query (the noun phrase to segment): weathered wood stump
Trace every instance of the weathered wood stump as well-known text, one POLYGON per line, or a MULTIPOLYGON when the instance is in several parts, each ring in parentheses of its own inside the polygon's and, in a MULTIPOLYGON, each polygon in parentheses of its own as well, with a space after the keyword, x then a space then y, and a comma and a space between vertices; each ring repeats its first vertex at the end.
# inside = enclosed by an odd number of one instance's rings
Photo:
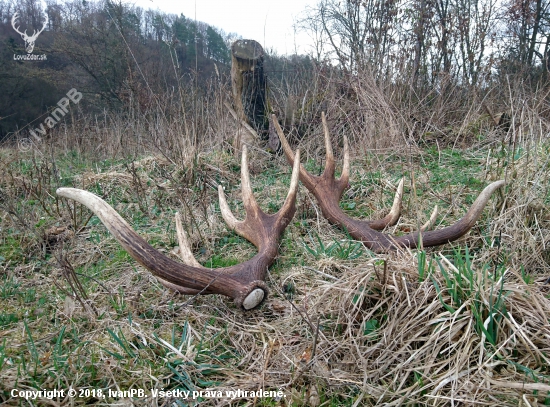
POLYGON ((267 139, 268 117, 266 95, 266 81, 263 64, 264 60, 264 51, 261 45, 257 42, 253 40, 238 40, 233 43, 231 48, 232 60, 232 68, 231 72, 234 102, 237 113, 241 119, 250 124, 253 129, 259 134, 262 139, 267 139))

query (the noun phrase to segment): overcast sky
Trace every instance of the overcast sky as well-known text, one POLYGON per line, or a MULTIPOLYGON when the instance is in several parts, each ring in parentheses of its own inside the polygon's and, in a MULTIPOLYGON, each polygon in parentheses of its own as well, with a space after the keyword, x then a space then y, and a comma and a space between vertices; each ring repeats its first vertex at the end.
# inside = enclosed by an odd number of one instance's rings
POLYGON ((157 9, 172 14, 183 15, 222 29, 227 33, 237 33, 245 39, 252 39, 257 41, 267 49, 274 48, 278 54, 293 54, 297 48, 298 53, 308 53, 310 41, 308 35, 304 33, 295 33, 293 27, 294 20, 305 10, 306 6, 314 6, 319 0, 179 0, 125 0, 146 9, 157 9))

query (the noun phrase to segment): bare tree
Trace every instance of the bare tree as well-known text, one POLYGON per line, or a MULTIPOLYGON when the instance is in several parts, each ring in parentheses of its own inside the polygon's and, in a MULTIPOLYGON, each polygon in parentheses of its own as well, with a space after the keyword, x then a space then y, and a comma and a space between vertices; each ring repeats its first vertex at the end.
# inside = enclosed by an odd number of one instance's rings
POLYGON ((398 0, 368 0, 364 1, 352 0, 341 1, 329 0, 322 0, 316 7, 308 10, 309 29, 310 33, 324 43, 325 39, 339 63, 342 67, 351 72, 369 64, 371 69, 381 72, 390 59, 387 58, 389 49, 394 42, 394 27, 395 19, 398 13, 398 0))
POLYGON ((507 24, 508 43, 506 47, 509 51, 509 56, 513 57, 521 64, 531 67, 535 65, 536 57, 540 62, 545 59, 549 49, 549 31, 550 17, 549 12, 550 2, 547 0, 537 0, 533 1, 525 0, 511 0, 505 4, 505 12, 504 17, 507 24))
POLYGON ((496 0, 457 0, 454 4, 454 12, 457 20, 457 32, 459 39, 459 52, 456 54, 458 67, 462 74, 463 82, 472 85, 477 85, 483 67, 483 63, 487 55, 487 49, 490 44, 492 31, 496 24, 496 0))

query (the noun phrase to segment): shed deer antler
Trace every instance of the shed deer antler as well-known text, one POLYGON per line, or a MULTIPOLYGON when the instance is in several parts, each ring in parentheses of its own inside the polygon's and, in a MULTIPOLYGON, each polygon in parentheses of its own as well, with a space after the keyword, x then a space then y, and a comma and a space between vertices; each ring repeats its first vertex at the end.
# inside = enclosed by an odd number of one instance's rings
POLYGON ((163 285, 185 294, 220 294, 233 298, 238 307, 247 310, 252 309, 260 305, 267 296, 268 290, 264 281, 268 268, 274 261, 278 254, 279 238, 294 215, 298 184, 299 153, 297 151, 288 194, 282 207, 276 214, 268 215, 260 209, 252 193, 248 169, 248 152, 243 147, 241 172, 243 201, 246 213, 245 221, 238 221, 232 213, 227 203, 222 187, 218 186, 221 213, 228 226, 237 233, 257 246, 258 252, 253 258, 240 264, 225 268, 212 269, 201 266, 193 256, 181 224, 181 218, 176 214, 176 222, 181 256, 186 265, 175 261, 156 250, 137 234, 119 214, 103 200, 90 192, 72 188, 58 188, 57 195, 72 199, 86 206, 95 213, 116 239, 133 258, 153 273, 163 285))
MULTIPOLYGON (((325 137, 326 157, 326 164, 322 176, 315 176, 307 172, 304 167, 300 164, 300 179, 306 187, 316 198, 324 216, 330 222, 345 228, 352 237, 360 241, 367 247, 378 254, 402 247, 414 248, 420 246, 429 247, 444 244, 458 239, 469 231, 479 218, 492 193, 506 183, 502 180, 491 183, 483 190, 465 216, 451 226, 439 230, 429 231, 422 231, 430 225, 434 223, 437 212, 437 206, 432 215, 429 222, 422 227, 420 231, 401 236, 394 236, 385 234, 378 231, 396 223, 399 218, 403 193, 403 179, 400 181, 391 211, 387 216, 380 220, 368 221, 358 220, 348 217, 339 206, 339 202, 344 191, 348 185, 350 168, 348 140, 344 135, 344 160, 342 173, 339 179, 335 179, 335 161, 333 153, 326 118, 323 112, 322 120, 325 137)), ((296 165, 295 156, 274 114, 273 122, 280 139, 285 156, 290 163, 296 165)))

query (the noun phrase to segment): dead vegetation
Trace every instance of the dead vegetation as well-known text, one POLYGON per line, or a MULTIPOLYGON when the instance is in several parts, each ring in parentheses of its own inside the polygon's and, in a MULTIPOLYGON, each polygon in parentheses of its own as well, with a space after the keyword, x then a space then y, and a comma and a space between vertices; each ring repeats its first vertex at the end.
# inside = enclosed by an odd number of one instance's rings
MULTIPOLYGON (((19 405, 22 401, 9 395, 12 389, 82 389, 123 390, 134 388, 197 391, 282 391, 285 397, 204 397, 186 401, 168 397, 156 399, 85 396, 53 400, 58 405, 109 404, 144 405, 325 405, 472 405, 533 406, 550 404, 550 158, 545 95, 513 95, 508 102, 512 120, 508 133, 490 126, 482 107, 469 106, 459 122, 415 112, 418 122, 410 123, 410 112, 396 108, 397 101, 371 83, 357 82, 355 99, 336 95, 324 103, 337 155, 341 155, 342 135, 347 133, 352 145, 351 188, 346 191, 340 206, 353 217, 372 218, 387 213, 400 177, 406 176, 403 216, 388 233, 407 234, 427 220, 435 203, 442 208, 435 228, 453 223, 462 216, 480 190, 494 179, 506 179, 506 188, 493 196, 473 230, 455 244, 427 250, 406 250, 376 256, 330 225, 321 215, 313 196, 300 186, 296 215, 282 237, 279 257, 268 276, 269 297, 262 309, 242 314, 227 298, 216 296, 178 296, 162 287, 153 276, 129 257, 95 217, 83 207, 55 196, 56 187, 69 186, 86 189, 103 197, 153 246, 177 260, 174 212, 180 211, 196 257, 206 267, 226 267, 254 256, 254 247, 226 229, 217 204, 216 184, 224 186, 231 207, 243 218, 238 163, 231 149, 235 124, 219 99, 209 101, 208 110, 162 122, 157 133, 145 134, 139 123, 122 123, 123 118, 106 118, 104 128, 59 127, 47 141, 23 153, 16 144, 4 146, 0 153, 3 171, 0 176, 0 399, 4 405, 19 405)), ((250 164, 253 188, 260 207, 272 213, 281 205, 288 189, 291 169, 283 157, 252 148, 250 164)), ((314 121, 300 144, 306 169, 317 174, 323 163, 321 121, 314 121)), ((51 403, 43 398, 36 405, 51 403)))

